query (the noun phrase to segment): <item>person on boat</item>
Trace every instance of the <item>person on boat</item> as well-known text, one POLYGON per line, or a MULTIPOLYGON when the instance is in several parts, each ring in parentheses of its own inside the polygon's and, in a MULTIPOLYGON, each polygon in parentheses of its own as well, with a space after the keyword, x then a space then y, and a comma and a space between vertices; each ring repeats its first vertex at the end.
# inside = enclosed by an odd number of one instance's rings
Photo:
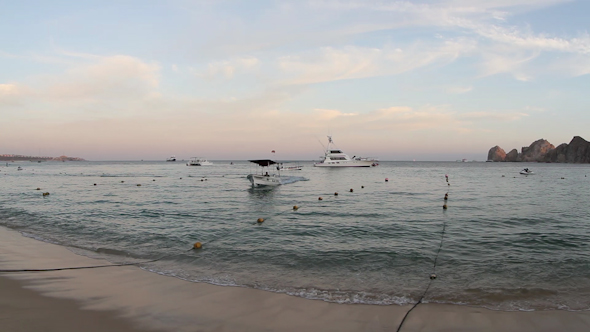
POLYGON ((267 171, 264 176, 270 177, 268 176, 270 176, 267 171))
POLYGON ((528 173, 530 171, 528 170, 530 169, 526 168, 523 170, 528 173))

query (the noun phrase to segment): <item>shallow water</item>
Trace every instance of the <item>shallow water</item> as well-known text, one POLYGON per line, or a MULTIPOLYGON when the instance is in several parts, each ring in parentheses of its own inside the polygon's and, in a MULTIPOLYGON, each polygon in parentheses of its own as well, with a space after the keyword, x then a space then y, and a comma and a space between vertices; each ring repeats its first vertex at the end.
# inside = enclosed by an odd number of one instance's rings
POLYGON ((29 236, 66 246, 76 253, 117 262, 140 261, 166 256, 160 261, 141 265, 147 270, 188 280, 222 285, 250 287, 343 303, 398 304, 411 303, 419 299, 428 284, 437 252, 443 240, 436 268, 437 277, 425 297, 425 302, 459 303, 503 310, 590 310, 590 208, 587 202, 590 192, 589 165, 498 163, 412 162, 381 162, 377 168, 338 169, 314 168, 311 162, 303 162, 303 170, 282 172, 291 178, 290 183, 270 190, 251 187, 245 176, 256 169, 247 162, 220 161, 211 166, 187 167, 181 162, 77 162, 13 163, 0 167, 0 224, 20 231, 29 236), (525 166, 537 173, 531 176, 518 175, 525 166), (203 242, 203 250, 190 250, 196 241, 203 242), (444 193, 449 195, 447 211, 442 209, 444 193))

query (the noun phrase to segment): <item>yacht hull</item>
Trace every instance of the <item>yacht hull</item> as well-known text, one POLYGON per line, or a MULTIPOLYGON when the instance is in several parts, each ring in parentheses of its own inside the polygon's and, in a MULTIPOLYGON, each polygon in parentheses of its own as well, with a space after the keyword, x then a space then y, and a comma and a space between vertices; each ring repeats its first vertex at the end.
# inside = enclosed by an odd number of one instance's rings
POLYGON ((252 174, 249 174, 247 177, 250 181, 253 187, 262 186, 278 186, 282 184, 281 179, 279 176, 268 176, 252 174))
POLYGON ((315 167, 370 167, 375 166, 375 162, 373 161, 366 161, 350 160, 352 161, 333 162, 335 161, 329 162, 322 162, 314 164, 315 167))

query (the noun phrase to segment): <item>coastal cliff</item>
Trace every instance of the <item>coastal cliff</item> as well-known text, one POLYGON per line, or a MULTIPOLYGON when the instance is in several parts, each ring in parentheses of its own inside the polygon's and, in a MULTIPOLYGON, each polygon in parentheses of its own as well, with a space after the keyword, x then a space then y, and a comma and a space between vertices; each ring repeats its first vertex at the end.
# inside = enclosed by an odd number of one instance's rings
POLYGON ((498 146, 492 147, 488 153, 488 161, 503 162, 545 162, 568 163, 590 163, 590 143, 580 136, 576 136, 568 143, 563 143, 556 147, 544 139, 540 139, 534 142, 528 147, 522 147, 520 154, 515 148, 508 153, 498 146))

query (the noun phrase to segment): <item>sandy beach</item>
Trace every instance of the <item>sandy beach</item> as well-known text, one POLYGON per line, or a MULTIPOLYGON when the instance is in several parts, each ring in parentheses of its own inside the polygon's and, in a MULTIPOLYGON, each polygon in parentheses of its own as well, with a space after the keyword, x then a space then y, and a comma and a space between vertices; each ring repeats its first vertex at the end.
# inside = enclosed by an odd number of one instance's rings
MULTIPOLYGON (((306 299, 263 291, 237 287, 225 287, 189 282, 148 272, 134 266, 40 272, 0 273, 0 308, 3 331, 166 331, 396 331, 409 306, 346 305, 306 299)), ((590 331, 590 312, 545 311, 529 312, 504 312, 456 305, 422 304, 412 310, 400 331, 590 331)), ((7 270, 57 268, 101 265, 109 263, 76 255, 66 248, 25 237, 15 231, 0 227, 0 269, 7 270)))

